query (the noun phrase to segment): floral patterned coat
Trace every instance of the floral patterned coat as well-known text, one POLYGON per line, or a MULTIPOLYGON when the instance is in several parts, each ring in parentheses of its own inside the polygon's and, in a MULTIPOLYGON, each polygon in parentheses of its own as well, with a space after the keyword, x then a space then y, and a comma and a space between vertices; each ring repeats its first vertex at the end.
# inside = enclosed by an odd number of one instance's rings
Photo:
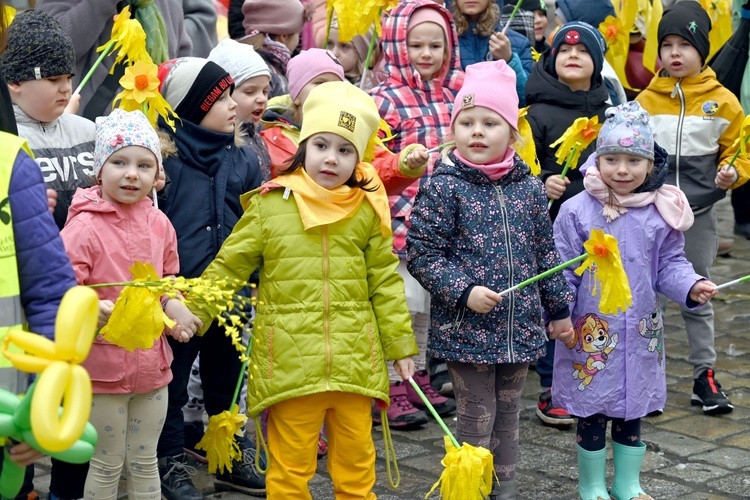
POLYGON ((493 183, 482 171, 464 165, 451 154, 441 158, 430 180, 420 189, 411 218, 412 226, 407 236, 408 270, 431 294, 431 320, 428 348, 432 357, 449 361, 492 364, 530 362, 544 355, 546 338, 543 331, 542 308, 554 319, 566 318, 572 295, 562 275, 557 274, 509 294, 489 314, 479 314, 461 305, 461 298, 471 285, 481 285, 499 292, 561 263, 552 238, 552 225, 546 209, 547 202, 541 181, 532 175, 527 165, 516 155, 515 164, 503 178, 493 183))

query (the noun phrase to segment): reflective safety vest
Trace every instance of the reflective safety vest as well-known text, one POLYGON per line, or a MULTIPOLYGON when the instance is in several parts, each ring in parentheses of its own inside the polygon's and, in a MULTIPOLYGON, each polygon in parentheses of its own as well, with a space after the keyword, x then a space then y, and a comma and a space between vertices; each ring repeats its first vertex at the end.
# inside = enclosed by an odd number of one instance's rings
MULTIPOLYGON (((19 152, 23 150, 33 159, 33 155, 25 140, 11 134, 0 132, 0 347, 11 329, 24 329, 25 318, 21 302, 16 252, 11 210, 9 202, 9 187, 12 171, 19 152)), ((16 370, 5 356, 0 351, 0 388, 8 390, 17 394, 26 391, 28 374, 16 370)), ((14 347, 14 351, 21 350, 14 347)))

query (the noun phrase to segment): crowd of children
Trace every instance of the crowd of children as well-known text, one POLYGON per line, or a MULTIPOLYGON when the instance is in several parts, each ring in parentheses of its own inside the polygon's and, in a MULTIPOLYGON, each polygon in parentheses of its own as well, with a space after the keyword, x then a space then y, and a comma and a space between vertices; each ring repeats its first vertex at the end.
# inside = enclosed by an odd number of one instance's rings
MULTIPOLYGON (((239 458, 215 475, 216 488, 272 498, 307 499, 318 456, 325 455, 336 498, 375 499, 374 424, 405 430, 426 426, 431 417, 411 378, 440 417, 456 413, 458 440, 490 450, 495 468, 490 500, 516 499, 521 394, 530 366, 540 375, 541 389, 536 414, 545 425, 576 428, 579 494, 583 500, 651 498, 640 486, 639 475, 646 447, 641 438, 641 418, 661 414, 666 402, 665 336, 661 312, 668 299, 678 303, 687 328, 694 382, 691 402, 712 416, 734 410, 715 375, 712 265, 719 244, 714 204, 750 179, 750 157, 736 153, 744 115, 739 99, 722 85, 708 64, 711 18, 695 0, 680 0, 665 10, 657 28, 659 69, 641 92, 621 80, 607 60, 608 46, 598 24, 617 12, 610 2, 556 1, 524 0, 518 2, 486 0, 400 0, 382 19, 382 28, 342 40, 347 16, 312 14, 313 2, 297 0, 226 1, 231 36, 193 58, 179 1, 40 0, 7 24, 0 0, 0 142, 0 211, 3 276, 0 293, 26 315, 4 319, 0 334, 26 320, 29 330, 50 337, 61 296, 70 286, 127 281, 135 261, 150 262, 158 275, 258 284, 230 291, 258 298, 256 307, 246 311, 254 330, 242 408, 260 421, 263 435, 234 436, 239 458), (71 97, 73 87, 92 66, 118 12, 128 4, 147 33, 149 55, 158 66, 159 91, 178 115, 173 127, 162 117, 155 128, 141 112, 110 109, 124 68, 106 58, 79 97, 71 97), (616 237, 634 304, 618 314, 603 313, 593 292, 593 269, 577 275, 571 267, 519 289, 506 290, 579 255, 594 228, 616 237), (566 174, 557 159, 557 140, 580 118, 596 118, 603 128, 566 174), (536 176, 520 157, 519 108, 524 106, 541 172, 536 176), (606 431, 610 420, 615 483, 606 485, 606 431)), ((204 433, 203 420, 232 407, 243 365, 230 336, 202 310, 190 310, 179 298, 163 299, 164 314, 176 322, 148 349, 127 350, 97 335, 85 365, 94 385, 91 420, 99 435, 91 463, 74 465, 53 458, 49 499, 115 499, 121 476, 132 499, 198 500, 204 498, 193 482, 189 455, 205 463, 206 453, 195 446, 204 433)), ((36 451, 21 442, 6 455, 28 469, 18 498, 31 498, 36 451)), ((121 288, 99 288, 99 328, 108 323, 121 288)), ((23 393, 27 379, 2 363, 1 388, 23 393)))

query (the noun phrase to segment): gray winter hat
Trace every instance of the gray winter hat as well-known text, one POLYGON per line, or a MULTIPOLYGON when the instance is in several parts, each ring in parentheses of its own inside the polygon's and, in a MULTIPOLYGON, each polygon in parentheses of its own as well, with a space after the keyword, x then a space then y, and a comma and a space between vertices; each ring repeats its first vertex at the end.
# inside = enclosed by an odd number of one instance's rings
POLYGON ((13 83, 41 79, 63 75, 75 75, 75 55, 72 40, 63 30, 59 23, 45 12, 38 10, 28 10, 17 14, 7 31, 8 39, 7 47, 0 60, 4 77, 8 83, 13 83))

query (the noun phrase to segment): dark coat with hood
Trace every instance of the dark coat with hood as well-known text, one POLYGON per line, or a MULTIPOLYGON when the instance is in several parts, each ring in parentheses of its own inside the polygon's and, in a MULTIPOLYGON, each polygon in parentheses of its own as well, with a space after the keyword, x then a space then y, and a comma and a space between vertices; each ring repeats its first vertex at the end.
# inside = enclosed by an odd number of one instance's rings
MULTIPOLYGON (((540 177, 543 182, 551 175, 559 175, 563 169, 563 165, 558 164, 555 157, 556 148, 550 147, 577 118, 599 116, 599 123, 603 123, 605 119, 604 113, 609 106, 606 102, 609 96, 607 89, 602 83, 601 77, 595 78, 592 88, 587 91, 573 91, 544 69, 548 58, 552 56, 547 51, 533 69, 526 86, 526 97, 529 107, 527 118, 531 128, 541 169, 540 177)), ((566 174, 571 181, 561 199, 553 203, 550 213, 553 221, 561 204, 568 199, 583 191, 583 177, 577 167, 581 165, 595 149, 596 143, 592 142, 581 154, 578 164, 566 174)))

